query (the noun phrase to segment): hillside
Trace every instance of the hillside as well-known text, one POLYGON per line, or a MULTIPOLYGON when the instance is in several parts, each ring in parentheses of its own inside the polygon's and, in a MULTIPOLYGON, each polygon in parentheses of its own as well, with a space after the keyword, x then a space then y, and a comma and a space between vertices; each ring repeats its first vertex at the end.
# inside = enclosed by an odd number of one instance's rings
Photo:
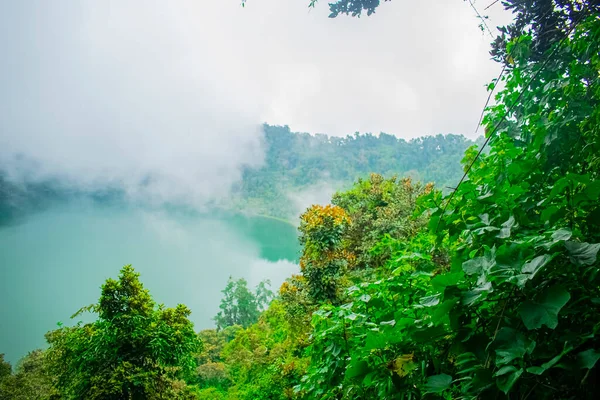
POLYGON ((475 143, 461 135, 452 134, 421 137, 407 141, 385 133, 376 136, 369 133, 337 137, 319 134, 292 132, 288 126, 276 126, 264 124, 266 154, 264 165, 258 169, 245 169, 241 184, 234 188, 234 208, 289 219, 295 219, 310 203, 327 201, 335 190, 348 189, 358 177, 366 177, 371 173, 378 173, 387 176, 409 176, 418 181, 435 183, 438 188, 450 187, 458 182, 463 172, 460 163, 466 149, 475 143))
MULTIPOLYGON (((442 190, 458 183, 462 173, 460 162, 466 149, 475 143, 462 136, 453 134, 421 137, 407 141, 385 133, 376 136, 369 133, 337 137, 319 134, 292 132, 289 127, 264 124, 264 137, 265 159, 261 168, 244 168, 241 182, 234 186, 230 197, 211 203, 218 208, 246 213, 267 215, 293 221, 311 204, 326 202, 336 190, 348 189, 357 178, 366 177, 371 173, 377 173, 387 176, 409 176, 418 181, 435 183, 442 190)), ((118 187, 96 190, 91 193, 82 189, 64 186, 59 180, 32 184, 15 183, 3 177, 0 165, 0 224, 25 213, 42 208, 54 201, 83 196, 102 202, 123 201, 123 194, 118 187)))

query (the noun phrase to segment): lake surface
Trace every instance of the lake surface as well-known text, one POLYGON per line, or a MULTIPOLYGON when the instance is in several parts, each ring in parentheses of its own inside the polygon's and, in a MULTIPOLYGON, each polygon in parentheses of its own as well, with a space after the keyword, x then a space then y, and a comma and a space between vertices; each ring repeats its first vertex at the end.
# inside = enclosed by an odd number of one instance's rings
POLYGON ((213 327, 212 317, 217 313, 222 291, 229 276, 246 278, 252 288, 263 279, 270 279, 275 292, 283 280, 298 269, 296 262, 299 254, 296 228, 290 224, 269 218, 234 215, 202 215, 195 213, 160 210, 146 211, 124 207, 70 205, 54 207, 28 216, 15 223, 0 228, 0 350, 12 364, 29 351, 45 345, 44 334, 59 322, 72 323, 69 317, 81 307, 96 302, 100 295, 100 286, 109 277, 116 277, 122 265, 131 264, 141 275, 141 280, 157 302, 171 307, 181 302, 189 307, 197 330, 213 327))

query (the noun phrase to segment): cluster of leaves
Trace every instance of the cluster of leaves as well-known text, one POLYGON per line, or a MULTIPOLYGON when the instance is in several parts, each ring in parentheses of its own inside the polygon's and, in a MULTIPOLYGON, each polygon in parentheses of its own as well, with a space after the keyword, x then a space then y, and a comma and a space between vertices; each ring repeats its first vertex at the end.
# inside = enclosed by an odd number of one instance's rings
POLYGON ((543 59, 544 55, 553 45, 567 35, 574 23, 587 15, 600 13, 600 3, 594 0, 503 0, 502 4, 506 9, 514 14, 514 22, 506 26, 499 28, 500 34, 493 43, 491 54, 499 62, 509 62, 507 44, 512 41, 525 35, 531 36, 532 42, 530 47, 531 53, 531 59, 538 61, 543 59))
POLYGON ((199 332, 199 337, 203 344, 202 351, 196 356, 198 364, 196 372, 196 383, 199 388, 198 397, 202 399, 221 399, 225 394, 232 383, 230 374, 222 356, 222 352, 225 345, 235 337, 237 332, 243 328, 237 324, 220 330, 212 329, 207 329, 199 332))
POLYGON ((279 297, 286 311, 288 320, 290 321, 291 326, 306 326, 310 324, 310 316, 315 309, 316 305, 309 293, 306 278, 301 274, 295 274, 284 281, 279 290, 279 297))
POLYGON ((311 360, 307 374, 297 390, 308 398, 332 399, 345 398, 395 398, 394 393, 410 398, 427 392, 419 387, 427 384, 428 375, 434 368, 422 362, 426 356, 438 361, 447 351, 448 344, 439 343, 451 330, 448 312, 456 303, 456 299, 448 301, 435 295, 433 287, 442 287, 447 284, 446 279, 434 276, 438 267, 428 254, 434 246, 434 238, 428 235, 419 235, 408 244, 400 245, 393 251, 392 260, 377 270, 376 279, 365 281, 348 289, 351 301, 340 306, 326 305, 313 314, 312 342, 309 349, 311 360))
MULTIPOLYGON (((374 13, 376 8, 380 5, 380 0, 339 0, 329 4, 330 12, 329 18, 334 18, 341 14, 350 15, 353 17, 360 17, 364 11, 369 16, 374 13)), ((315 4, 314 0, 311 4, 315 4)), ((383 0, 386 1, 392 1, 390 0, 383 0)))
POLYGON ((193 398, 192 392, 186 383, 193 379, 196 368, 196 360, 194 356, 201 348, 201 343, 188 318, 190 311, 183 304, 171 309, 155 305, 149 293, 139 281, 139 274, 130 266, 124 266, 118 280, 108 279, 102 287, 102 294, 97 305, 86 307, 79 311, 92 311, 98 314, 98 320, 85 324, 80 323, 72 327, 64 327, 46 334, 50 346, 46 353, 46 359, 56 387, 62 398, 89 399, 134 399, 138 398, 157 399, 193 398))

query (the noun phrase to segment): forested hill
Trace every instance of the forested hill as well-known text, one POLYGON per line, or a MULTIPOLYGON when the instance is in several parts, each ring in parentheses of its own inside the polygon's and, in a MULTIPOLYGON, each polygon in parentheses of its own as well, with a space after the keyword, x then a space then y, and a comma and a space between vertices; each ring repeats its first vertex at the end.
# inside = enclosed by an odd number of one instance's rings
MULTIPOLYGON (((462 170, 460 162, 466 149, 475 143, 461 135, 451 134, 419 137, 408 141, 386 133, 377 135, 357 133, 343 137, 294 132, 287 126, 274 126, 265 124, 266 159, 262 168, 245 170, 242 183, 235 190, 236 208, 290 219, 303 209, 297 209, 303 203, 300 198, 296 203, 290 200, 301 197, 318 199, 319 192, 349 187, 358 177, 365 177, 374 172, 387 176, 395 175, 411 177, 415 180, 434 183, 440 188, 455 185, 460 179, 462 170)), ((323 193, 324 198, 332 193, 323 193)))
MULTIPOLYGON (((356 179, 377 173, 387 176, 409 176, 415 180, 435 183, 440 190, 456 185, 463 172, 460 162, 467 148, 475 143, 461 135, 451 134, 421 137, 407 141, 385 133, 377 135, 358 133, 344 137, 292 132, 288 126, 275 126, 264 124, 265 160, 261 168, 248 168, 243 171, 243 179, 233 188, 231 196, 216 203, 217 208, 247 213, 268 215, 294 221, 310 204, 327 202, 335 190, 348 189, 356 179)), ((0 169, 0 223, 28 210, 39 209, 54 200, 66 199, 82 195, 102 201, 119 201, 124 197, 118 187, 108 188, 93 193, 81 192, 74 188, 66 189, 58 180, 32 184, 15 184, 5 179, 0 169)))

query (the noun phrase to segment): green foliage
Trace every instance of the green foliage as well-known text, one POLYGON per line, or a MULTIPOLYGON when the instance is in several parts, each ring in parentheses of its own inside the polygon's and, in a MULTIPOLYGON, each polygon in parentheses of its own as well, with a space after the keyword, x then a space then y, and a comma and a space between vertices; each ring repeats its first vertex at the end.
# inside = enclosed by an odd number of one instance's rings
MULTIPOLYGON (((225 364, 221 354, 226 344, 233 339, 241 328, 238 324, 220 330, 212 329, 203 330, 199 333, 199 337, 203 345, 202 351, 197 355, 198 367, 196 371, 198 386, 204 388, 211 388, 218 389, 218 393, 223 394, 231 384, 230 376, 227 365, 225 364)), ((212 398, 207 393, 209 392, 203 392, 208 398, 212 398)), ((211 394, 211 396, 216 396, 216 394, 211 394)))
POLYGON ((0 354, 0 381, 1 381, 6 377, 11 375, 12 369, 11 365, 9 363, 4 360, 4 354, 0 354))
MULTIPOLYGON (((484 120, 489 135, 497 125, 501 128, 490 139, 490 151, 479 158, 452 198, 433 190, 416 201, 426 215, 430 215, 430 233, 401 239, 387 236, 375 248, 391 248, 385 267, 377 269, 374 274, 348 290, 349 302, 341 305, 323 305, 313 316, 313 338, 308 351, 312 360, 298 392, 308 398, 332 399, 377 398, 418 398, 435 394, 444 398, 492 398, 581 399, 597 397, 596 383, 600 322, 597 311, 600 295, 598 275, 600 242, 598 169, 600 98, 598 74, 600 67, 600 21, 592 17, 580 25, 571 38, 555 45, 554 57, 543 64, 530 60, 531 51, 523 50, 515 60, 516 65, 506 77, 505 89, 497 95, 498 104, 490 108, 484 120), (448 263, 440 255, 449 254, 448 263)), ((467 151, 466 164, 474 160, 472 153, 467 151)))
POLYGON ((229 389, 228 398, 256 400, 290 399, 294 394, 293 387, 298 384, 306 366, 306 360, 299 356, 303 346, 288 320, 285 309, 279 301, 275 300, 261 316, 257 323, 237 333, 235 339, 226 344, 222 354, 235 385, 229 389))
POLYGON ((506 0, 502 1, 505 9, 514 14, 514 22, 504 27, 500 27, 500 34, 492 45, 492 54, 497 61, 511 63, 508 54, 512 54, 508 45, 522 39, 525 34, 530 38, 530 44, 527 49, 532 61, 540 61, 551 47, 563 37, 566 36, 572 25, 573 21, 578 21, 585 15, 592 15, 600 13, 600 5, 597 1, 591 0, 506 0))
POLYGON ((218 329, 239 325, 243 327, 247 327, 251 324, 256 322, 261 311, 265 309, 273 297, 273 294, 269 288, 271 282, 267 281, 261 282, 257 287, 255 293, 251 292, 248 288, 246 279, 241 278, 235 281, 230 277, 226 286, 222 292, 224 296, 221 301, 220 307, 221 311, 214 318, 218 329))
POLYGON ((434 236, 420 235, 409 249, 395 249, 389 262, 377 270, 375 279, 350 288, 351 301, 340 306, 324 306, 313 315, 313 341, 309 349, 311 360, 308 372, 298 390, 309 398, 394 398, 394 393, 417 396, 421 393, 418 387, 426 384, 429 372, 445 372, 443 366, 426 365, 421 361, 426 357, 440 359, 448 350, 447 336, 452 322, 451 313, 457 303, 456 297, 450 294, 440 295, 433 289, 434 285, 442 290, 458 278, 452 275, 443 280, 434 276, 438 267, 426 253, 434 246, 434 236))
POLYGON ((350 221, 349 217, 341 207, 329 205, 325 206, 313 205, 301 216, 299 241, 304 247, 300 262, 300 267, 305 279, 309 297, 316 302, 326 301, 333 302, 339 301, 341 292, 344 287, 343 277, 346 271, 354 264, 355 256, 344 248, 342 240, 350 221))
POLYGON ((233 201, 227 207, 285 218, 296 218, 299 213, 298 204, 289 200, 297 197, 302 199, 305 193, 322 192, 326 186, 329 190, 349 188, 357 178, 369 179, 371 172, 389 176, 410 176, 416 181, 433 182, 442 188, 456 184, 461 174, 460 161, 464 152, 473 142, 460 135, 451 134, 422 137, 407 141, 382 132, 377 136, 369 133, 349 135, 344 137, 292 132, 288 126, 273 126, 265 124, 264 129, 266 150, 265 163, 260 169, 245 169, 242 182, 234 188, 233 201))
MULTIPOLYGON (((360 17, 365 11, 368 17, 369 16, 374 13, 376 8, 380 5, 381 0, 340 0, 329 3, 330 13, 329 17, 334 18, 341 14, 350 15, 353 17, 360 17)), ((316 2, 314 1, 310 3, 312 5, 316 2)), ((383 0, 386 1, 392 1, 390 0, 383 0)))
POLYGON ((223 400, 227 399, 227 397, 226 393, 219 391, 217 388, 211 387, 204 389, 198 391, 198 398, 204 400, 223 400))
POLYGON ((16 367, 15 373, 11 375, 9 364, 2 362, 3 367, 8 365, 8 371, 4 367, 0 376, 0 399, 7 400, 42 400, 59 399, 58 394, 53 387, 52 381, 52 377, 49 372, 44 352, 40 350, 36 350, 31 352, 21 360, 19 362, 16 367))
POLYGON ((411 218, 416 205, 416 199, 423 193, 427 193, 433 189, 431 184, 423 186, 419 183, 413 184, 410 178, 400 179, 393 177, 386 179, 378 174, 372 174, 368 180, 359 179, 352 188, 344 192, 337 192, 332 199, 332 203, 344 209, 352 221, 344 233, 344 248, 356 256, 356 267, 361 269, 371 266, 376 266, 384 264, 390 252, 383 248, 376 252, 371 251, 386 234, 398 239, 405 238, 410 238, 423 228, 426 218, 411 218))
POLYGON ((308 335, 307 329, 310 325, 311 315, 317 306, 310 295, 306 277, 302 275, 293 275, 284 281, 279 290, 279 298, 286 313, 286 315, 291 327, 296 328, 300 327, 299 331, 303 333, 298 334, 299 337, 308 335))
POLYGON ((185 382, 191 380, 196 368, 195 353, 201 349, 201 343, 193 329, 193 325, 188 318, 190 311, 183 304, 171 309, 155 305, 149 293, 139 281, 139 274, 130 266, 124 266, 118 280, 108 279, 102 287, 102 294, 97 304, 79 311, 91 310, 98 314, 98 320, 87 324, 78 323, 75 327, 64 327, 46 334, 50 347, 47 354, 50 370, 56 378, 56 387, 63 398, 74 399, 169 399, 194 397, 185 382))

